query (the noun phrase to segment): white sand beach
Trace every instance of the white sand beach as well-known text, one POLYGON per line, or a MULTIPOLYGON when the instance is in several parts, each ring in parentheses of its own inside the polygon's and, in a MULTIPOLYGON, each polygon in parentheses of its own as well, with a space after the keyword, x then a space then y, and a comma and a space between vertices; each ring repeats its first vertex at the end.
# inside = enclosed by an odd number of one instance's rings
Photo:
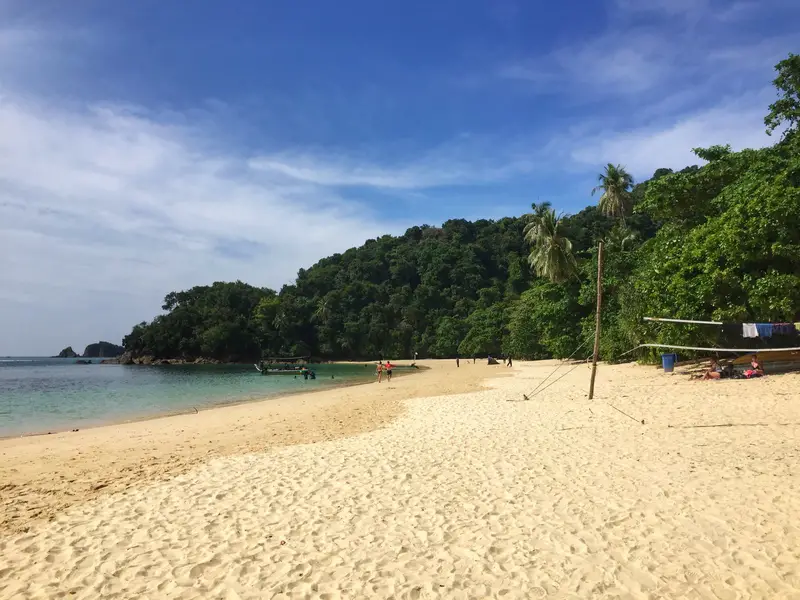
MULTIPOLYGON (((323 598, 720 598, 800 598, 800 375, 770 376, 760 380, 701 382, 636 365, 600 366, 595 400, 587 400, 589 365, 562 367, 541 394, 529 394, 557 363, 516 364, 514 377, 493 378, 482 391, 405 400, 404 407, 355 435, 331 435, 331 440, 285 446, 253 443, 223 456, 191 461, 183 453, 174 460, 188 463, 182 471, 161 470, 162 478, 127 480, 128 490, 114 484, 118 470, 107 473, 112 493, 87 494, 80 502, 61 504, 47 523, 25 514, 27 531, 9 529, 0 542, 0 598, 323 598)), ((86 432, 98 451, 117 452, 114 440, 140 435, 158 461, 164 461, 168 418, 86 432)), ((64 458, 56 443, 40 438, 0 442, 1 467, 24 489, 38 449, 52 443, 50 468, 64 458)), ((455 374, 450 366, 432 364, 427 390, 440 390, 435 381, 479 378, 505 368, 465 365, 455 374)), ((263 410, 264 404, 219 409, 217 423, 247 417, 236 410, 263 410)), ((372 391, 372 403, 381 402, 377 384, 351 389, 372 391)), ((235 438, 237 430, 221 426, 217 439, 235 438)))

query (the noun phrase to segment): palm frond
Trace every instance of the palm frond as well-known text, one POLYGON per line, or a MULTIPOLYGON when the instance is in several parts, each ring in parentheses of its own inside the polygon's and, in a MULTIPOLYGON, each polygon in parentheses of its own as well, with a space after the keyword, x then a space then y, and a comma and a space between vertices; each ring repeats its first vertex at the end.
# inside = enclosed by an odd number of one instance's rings
POLYGON ((554 282, 567 281, 575 272, 575 261, 571 251, 573 243, 561 233, 561 224, 562 220, 549 205, 533 215, 530 222, 525 229, 526 240, 530 243, 532 247, 529 257, 529 262, 538 276, 546 278, 554 282))
POLYGON ((633 178, 622 165, 607 164, 603 173, 598 174, 599 185, 592 189, 592 195, 599 191, 603 191, 597 204, 602 214, 619 219, 624 223, 625 217, 633 211, 631 191, 633 183, 633 178))

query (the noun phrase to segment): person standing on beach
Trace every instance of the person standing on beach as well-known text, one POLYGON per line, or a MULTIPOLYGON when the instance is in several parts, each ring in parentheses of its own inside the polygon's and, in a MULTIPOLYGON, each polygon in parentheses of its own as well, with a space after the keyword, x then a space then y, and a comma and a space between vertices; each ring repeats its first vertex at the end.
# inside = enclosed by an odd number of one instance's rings
POLYGON ((460 358, 458 354, 456 357, 456 361, 457 367, 460 367, 460 358))
POLYGON ((511 355, 508 355, 507 362, 507 366, 509 367, 513 367, 513 364, 511 355))
POLYGON ((392 377, 392 372, 393 366, 390 361, 387 360, 385 367, 387 376, 387 382, 390 382, 392 377))
POLYGON ((383 368, 383 364, 382 361, 379 361, 378 366, 377 364, 376 371, 377 379, 378 383, 381 383, 382 379, 383 368))

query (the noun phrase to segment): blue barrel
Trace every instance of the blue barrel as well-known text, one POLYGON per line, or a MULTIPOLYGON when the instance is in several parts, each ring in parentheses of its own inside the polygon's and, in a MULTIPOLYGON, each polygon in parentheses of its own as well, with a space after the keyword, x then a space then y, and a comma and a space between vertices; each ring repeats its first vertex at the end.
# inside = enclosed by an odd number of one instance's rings
POLYGON ((665 373, 669 373, 674 371, 674 367, 677 360, 677 354, 673 353, 670 353, 661 355, 663 368, 665 373))

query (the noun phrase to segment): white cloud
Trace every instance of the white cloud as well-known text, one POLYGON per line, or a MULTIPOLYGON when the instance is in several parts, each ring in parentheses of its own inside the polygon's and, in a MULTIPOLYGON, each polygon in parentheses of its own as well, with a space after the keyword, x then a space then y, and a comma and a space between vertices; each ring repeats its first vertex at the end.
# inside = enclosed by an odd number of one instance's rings
POLYGON ((666 17, 682 17, 694 21, 703 20, 709 22, 732 22, 750 17, 759 13, 766 14, 778 10, 791 10, 799 8, 795 0, 641 0, 614 0, 613 4, 620 16, 635 16, 649 13, 654 15, 666 17))
POLYGON ((393 189, 413 189, 433 187, 452 183, 459 174, 450 172, 438 172, 425 166, 407 166, 396 168, 383 168, 344 158, 327 159, 319 156, 299 155, 283 155, 264 156, 253 159, 250 163, 251 168, 257 171, 279 174, 291 179, 325 186, 356 187, 369 187, 393 189))
POLYGON ((257 157, 250 161, 251 168, 257 171, 283 176, 291 180, 326 186, 343 187, 367 187, 394 190, 410 190, 427 189, 446 186, 461 186, 497 182, 529 173, 537 167, 530 145, 517 140, 499 143, 484 139, 476 140, 464 136, 441 147, 422 152, 420 158, 396 162, 388 167, 377 165, 373 159, 344 154, 334 151, 323 153, 286 153, 257 157))
POLYGON ((600 95, 604 97, 642 92, 650 89, 664 80, 665 76, 680 66, 672 61, 669 53, 665 52, 663 41, 655 31, 642 30, 635 32, 626 32, 623 43, 617 32, 601 35, 577 44, 561 47, 542 57, 501 66, 498 73, 500 77, 525 81, 535 85, 542 93, 575 93, 589 100, 600 95))
POLYGON ((610 162, 624 164, 638 179, 649 178, 657 168, 666 167, 676 169, 702 162, 692 152, 692 148, 705 147, 716 144, 730 144, 734 150, 763 147, 774 143, 775 139, 766 135, 763 121, 766 93, 728 102, 714 108, 683 116, 679 119, 653 126, 624 130, 601 131, 593 135, 571 140, 564 145, 570 160, 589 166, 597 166, 610 162))
POLYGON ((105 40, 94 32, 79 28, 57 28, 45 27, 28 18, 20 15, 31 11, 30 3, 16 5, 0 0, 0 89, 51 90, 57 82, 67 82, 73 92, 69 76, 80 71, 87 59, 102 51, 105 40))
POLYGON ((500 70, 500 77, 522 81, 536 91, 553 94, 577 108, 591 106, 591 112, 572 120, 566 134, 554 137, 547 150, 563 158, 566 168, 578 172, 589 166, 598 169, 608 161, 626 164, 639 178, 649 177, 657 167, 679 168, 699 162, 690 149, 729 142, 734 148, 759 147, 775 142, 764 133, 763 117, 776 94, 768 87, 773 75, 772 67, 798 45, 800 35, 772 24, 764 36, 746 24, 756 11, 773 10, 773 21, 796 13, 800 6, 787 0, 766 0, 756 5, 748 0, 712 2, 693 0, 614 0, 607 22, 594 37, 579 38, 542 56, 507 63, 500 70))
POLYGON ((660 13, 672 16, 680 15, 697 14, 707 10, 710 4, 708 0, 615 0, 616 7, 624 11, 633 12, 649 12, 660 13))
POLYGON ((65 345, 87 343, 101 337, 117 342, 135 321, 152 317, 166 292, 212 281, 240 279, 258 285, 278 286, 291 280, 299 267, 308 266, 321 257, 345 249, 400 225, 380 221, 364 208, 318 186, 286 182, 280 177, 248 169, 248 157, 211 153, 202 133, 111 106, 91 107, 81 113, 32 102, 29 98, 6 95, 0 99, 0 264, 0 354, 55 352, 65 345))
POLYGON ((800 37, 797 32, 779 25, 796 20, 800 4, 786 0, 769 0, 756 4, 748 0, 726 1, 712 4, 701 0, 616 0, 605 24, 595 36, 582 36, 538 56, 517 58, 500 65, 495 74, 503 79, 520 81, 537 93, 562 95, 575 103, 601 106, 609 101, 634 105, 637 111, 651 102, 669 103, 670 97, 677 94, 685 96, 690 89, 698 103, 732 92, 752 91, 751 82, 758 88, 768 81, 771 67, 797 47, 800 37), (748 19, 772 10, 770 27, 765 34, 759 36, 759 30, 748 26, 748 19))

